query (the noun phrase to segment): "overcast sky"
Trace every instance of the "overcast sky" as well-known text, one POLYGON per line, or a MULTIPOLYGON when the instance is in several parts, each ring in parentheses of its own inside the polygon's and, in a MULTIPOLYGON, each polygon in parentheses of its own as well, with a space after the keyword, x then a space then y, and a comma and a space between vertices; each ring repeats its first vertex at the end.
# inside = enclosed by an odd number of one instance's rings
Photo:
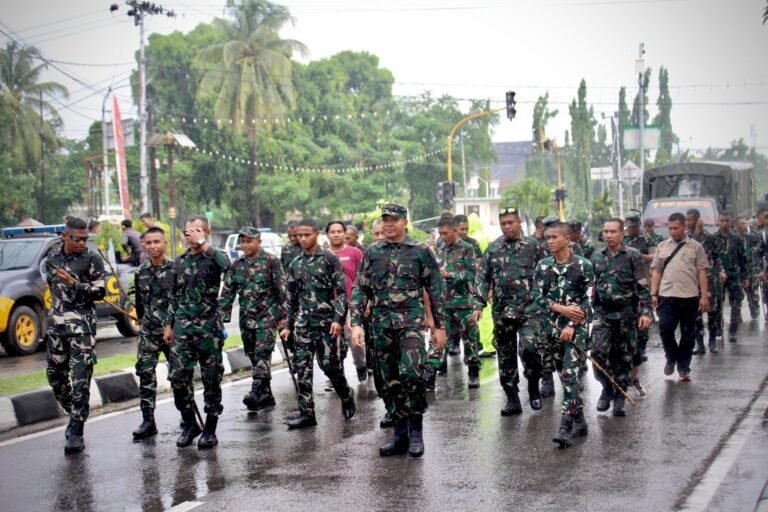
MULTIPOLYGON (((493 137, 495 141, 530 140, 532 108, 537 97, 549 90, 552 103, 561 111, 548 130, 561 141, 570 121, 566 105, 575 97, 580 79, 587 80, 589 101, 597 113, 616 110, 619 86, 627 86, 631 100, 638 88, 635 66, 640 41, 646 43, 645 63, 655 71, 649 94, 651 115, 656 114, 657 70, 662 65, 668 68, 673 103, 672 122, 682 148, 728 147, 731 140, 742 138, 768 153, 768 25, 762 25, 763 0, 393 0, 284 0, 296 20, 296 25, 281 35, 299 40, 310 48, 309 60, 327 57, 344 50, 367 51, 380 57, 381 65, 392 71, 396 80, 395 95, 415 95, 427 90, 460 98, 488 98, 502 106, 506 89, 517 91, 518 115, 512 123, 503 118, 493 137)), ((0 0, 0 28, 24 43, 36 46, 46 58, 61 61, 58 66, 70 76, 51 69, 45 77, 66 84, 72 95, 59 103, 67 137, 83 138, 91 121, 99 119, 106 86, 125 86, 139 42, 139 33, 123 4, 116 13, 109 13, 109 0, 0 0)), ((223 14, 224 0, 170 0, 159 3, 177 12, 178 18, 151 17, 147 32, 188 31, 197 24, 223 14)), ((125 117, 136 113, 129 105, 129 88, 118 89, 125 117)))

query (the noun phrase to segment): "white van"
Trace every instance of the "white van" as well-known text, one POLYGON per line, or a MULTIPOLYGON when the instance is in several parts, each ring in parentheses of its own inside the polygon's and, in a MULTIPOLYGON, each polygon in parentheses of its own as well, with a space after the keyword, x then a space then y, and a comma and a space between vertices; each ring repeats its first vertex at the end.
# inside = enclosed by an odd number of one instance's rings
MULTIPOLYGON (((261 248, 279 258, 280 258, 283 242, 282 238, 278 235, 265 228, 261 228, 261 248)), ((224 250, 232 262, 233 262, 243 254, 239 242, 239 233, 233 233, 228 236, 226 240, 224 250)))

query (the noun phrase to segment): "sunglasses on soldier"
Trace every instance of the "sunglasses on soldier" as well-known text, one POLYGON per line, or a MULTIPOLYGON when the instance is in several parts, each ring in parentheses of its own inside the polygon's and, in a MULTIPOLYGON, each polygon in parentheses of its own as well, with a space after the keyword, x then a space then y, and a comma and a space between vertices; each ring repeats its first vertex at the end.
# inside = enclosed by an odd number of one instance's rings
POLYGON ((519 213, 518 212, 517 208, 513 207, 506 207, 499 210, 499 216, 510 215, 516 215, 519 213))

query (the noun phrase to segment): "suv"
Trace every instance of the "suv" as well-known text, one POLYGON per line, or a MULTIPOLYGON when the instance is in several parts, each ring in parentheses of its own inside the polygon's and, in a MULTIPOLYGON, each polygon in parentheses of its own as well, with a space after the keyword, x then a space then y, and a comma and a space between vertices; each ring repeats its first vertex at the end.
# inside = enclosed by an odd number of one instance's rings
MULTIPOLYGON (((50 292, 41 272, 43 261, 49 253, 62 245, 60 234, 65 229, 62 225, 28 228, 3 228, 0 243, 0 342, 8 354, 17 355, 31 354, 39 348, 45 328, 47 310, 51 304, 50 292)), ((136 311, 122 290, 127 290, 137 268, 131 265, 116 263, 114 252, 111 247, 106 251, 101 251, 110 261, 104 261, 106 290, 105 299, 96 304, 98 326, 114 324, 123 336, 135 336, 138 332, 138 324, 119 312, 107 302, 114 304, 134 315, 136 311), (113 275, 112 268, 117 271, 118 276, 113 275)), ((98 248, 89 241, 88 248, 98 254, 98 248)))
MULTIPOLYGON (((283 241, 281 237, 267 228, 259 228, 261 235, 261 248, 279 258, 283 247, 283 241)), ((224 250, 232 263, 239 257, 244 253, 240 248, 238 233, 233 233, 228 236, 226 240, 224 250)))

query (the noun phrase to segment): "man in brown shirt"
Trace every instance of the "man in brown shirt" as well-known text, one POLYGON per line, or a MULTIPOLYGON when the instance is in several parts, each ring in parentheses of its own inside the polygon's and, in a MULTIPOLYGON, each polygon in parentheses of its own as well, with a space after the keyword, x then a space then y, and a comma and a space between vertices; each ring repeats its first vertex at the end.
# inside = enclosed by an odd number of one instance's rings
POLYGON ((668 227, 670 238, 659 244, 651 265, 652 271, 651 290, 653 307, 657 309, 659 316, 659 330, 667 361, 664 370, 665 375, 670 376, 677 367, 681 382, 690 382, 690 364, 695 343, 696 323, 696 315, 698 311, 706 312, 708 307, 706 270, 710 267, 703 246, 687 236, 685 230, 685 217, 680 213, 674 213, 668 219, 668 227), (681 330, 679 346, 674 334, 679 323, 681 330))

